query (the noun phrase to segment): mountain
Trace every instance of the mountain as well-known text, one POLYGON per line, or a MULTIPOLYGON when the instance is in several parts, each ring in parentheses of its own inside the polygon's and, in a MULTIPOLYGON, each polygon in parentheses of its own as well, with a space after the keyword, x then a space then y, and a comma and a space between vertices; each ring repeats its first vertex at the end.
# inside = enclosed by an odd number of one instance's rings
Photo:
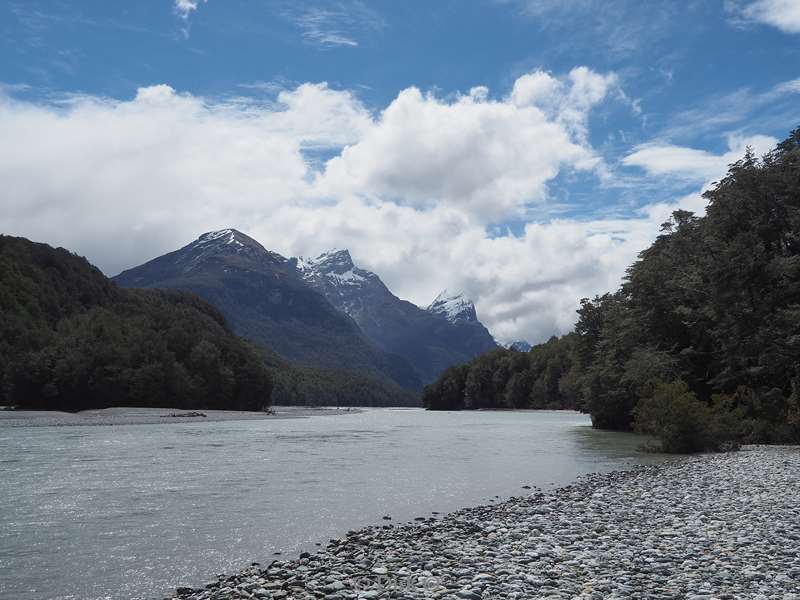
POLYGON ((306 281, 297 268, 297 259, 290 260, 266 249, 252 238, 234 229, 226 229, 207 233, 180 249, 123 272, 112 279, 123 287, 170 288, 193 292, 210 302, 220 310, 236 333, 272 349, 284 358, 300 365, 343 370, 392 381, 407 389, 418 389, 422 383, 415 371, 404 359, 375 346, 362 332, 356 322, 329 302, 326 297, 306 281))
POLYGON ((461 292, 455 293, 451 293, 446 289, 441 292, 427 308, 429 313, 441 316, 453 324, 464 323, 478 323, 477 313, 473 302, 465 297, 461 292))
POLYGON ((492 337, 478 319, 474 305, 463 298, 448 305, 450 313, 438 306, 425 310, 394 295, 376 274, 356 266, 347 250, 338 249, 326 252, 315 258, 298 258, 295 263, 300 277, 312 287, 325 296, 332 305, 353 319, 372 342, 384 350, 402 357, 413 366, 419 378, 426 383, 433 381, 449 366, 466 361, 497 346, 492 337))
POLYGON ((270 404, 273 381, 255 347, 232 334, 218 310, 198 297, 178 291, 121 290, 86 260, 62 249, 0 234, 0 403, 28 408, 73 411, 114 406, 164 407, 204 409, 259 410, 270 404))
POLYGON ((520 352, 529 352, 532 348, 531 344, 526 341, 522 340, 517 340, 510 343, 506 345, 506 348, 520 352))

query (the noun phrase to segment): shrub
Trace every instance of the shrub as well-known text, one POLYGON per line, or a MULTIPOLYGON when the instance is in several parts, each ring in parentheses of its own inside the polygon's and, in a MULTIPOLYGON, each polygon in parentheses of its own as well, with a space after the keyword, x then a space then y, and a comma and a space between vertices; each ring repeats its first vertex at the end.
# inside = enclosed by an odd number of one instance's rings
POLYGON ((660 442, 660 450, 669 453, 689 453, 707 451, 718 451, 739 448, 739 420, 734 413, 724 408, 714 409, 701 401, 691 392, 685 382, 679 380, 669 383, 660 383, 656 385, 651 396, 640 400, 635 410, 635 427, 637 431, 656 436, 660 442))

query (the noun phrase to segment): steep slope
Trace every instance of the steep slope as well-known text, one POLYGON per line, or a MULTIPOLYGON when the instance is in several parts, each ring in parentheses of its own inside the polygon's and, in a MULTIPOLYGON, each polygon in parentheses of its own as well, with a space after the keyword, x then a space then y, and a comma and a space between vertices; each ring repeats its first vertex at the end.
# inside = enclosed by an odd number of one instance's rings
POLYGON ((449 366, 468 360, 497 346, 492 337, 479 321, 473 305, 467 301, 469 307, 464 307, 465 314, 451 320, 445 315, 435 311, 426 311, 407 301, 400 299, 391 292, 376 274, 356 266, 347 250, 332 250, 313 259, 299 258, 296 262, 298 271, 303 279, 325 296, 331 304, 352 318, 370 340, 383 349, 406 359, 415 369, 422 381, 426 383, 433 381, 449 366))
POLYGON ((179 292, 120 289, 84 259, 64 250, 14 237, 0 236, 0 403, 24 407, 67 411, 120 406, 238 409, 257 410, 269 405, 272 387, 271 375, 253 347, 230 332, 218 310, 195 296, 179 292))
POLYGON ((452 293, 445 288, 426 309, 429 313, 441 316, 453 324, 464 323, 478 323, 477 313, 473 302, 465 297, 462 292, 452 293))
POLYGON ((114 280, 124 287, 171 288, 192 291, 217 306, 237 333, 274 350, 285 358, 298 364, 333 369, 340 369, 391 380, 408 389, 419 389, 421 381, 407 362, 376 347, 365 337, 353 320, 332 306, 328 300, 297 274, 296 261, 267 250, 255 240, 232 228, 204 234, 187 246, 119 274, 114 280))

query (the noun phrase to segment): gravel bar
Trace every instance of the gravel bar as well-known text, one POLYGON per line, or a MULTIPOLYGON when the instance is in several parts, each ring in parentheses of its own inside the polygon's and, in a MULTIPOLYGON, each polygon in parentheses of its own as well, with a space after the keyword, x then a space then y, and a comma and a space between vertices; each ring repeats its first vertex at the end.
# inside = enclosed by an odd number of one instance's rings
POLYGON ((584 477, 571 486, 512 499, 496 505, 467 508, 438 518, 430 517, 399 525, 385 524, 352 531, 340 540, 332 540, 323 551, 288 561, 273 561, 267 568, 257 565, 234 576, 222 576, 200 589, 179 588, 174 598, 204 600, 237 598, 326 600, 399 598, 488 599, 576 598, 765 599, 800 599, 800 447, 749 447, 734 453, 696 456, 668 463, 584 477))
POLYGON ((71 413, 56 411, 11 410, 9 407, 0 407, 0 427, 104 426, 141 425, 187 423, 204 423, 230 421, 272 420, 326 415, 327 416, 361 413, 363 409, 353 408, 313 407, 297 406, 274 406, 269 412, 257 411, 190 410, 164 408, 151 408, 119 407, 87 410, 71 413))

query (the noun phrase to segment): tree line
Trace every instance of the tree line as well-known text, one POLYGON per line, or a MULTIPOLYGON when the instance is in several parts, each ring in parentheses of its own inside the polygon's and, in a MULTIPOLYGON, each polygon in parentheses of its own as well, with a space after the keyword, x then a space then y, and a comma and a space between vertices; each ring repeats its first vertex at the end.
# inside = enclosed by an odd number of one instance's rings
POLYGON ((746 442, 800 442, 800 128, 760 159, 749 150, 704 196, 708 203, 704 217, 683 210, 675 211, 653 244, 638 255, 618 291, 582 300, 574 333, 533 348, 527 357, 516 357, 508 351, 495 352, 451 369, 423 392, 424 404, 430 408, 574 406, 590 414, 594 426, 607 429, 636 430, 659 436, 663 450, 679 452, 720 449, 746 442), (542 369, 541 355, 558 349, 564 356, 542 369))
POLYGON ((434 383, 426 387, 423 392, 423 403, 426 408, 448 410, 454 409, 503 408, 573 409, 578 407, 577 391, 573 384, 574 376, 574 354, 575 334, 560 338, 552 337, 548 342, 535 346, 528 352, 520 352, 512 349, 496 348, 466 363, 448 368, 434 383))

